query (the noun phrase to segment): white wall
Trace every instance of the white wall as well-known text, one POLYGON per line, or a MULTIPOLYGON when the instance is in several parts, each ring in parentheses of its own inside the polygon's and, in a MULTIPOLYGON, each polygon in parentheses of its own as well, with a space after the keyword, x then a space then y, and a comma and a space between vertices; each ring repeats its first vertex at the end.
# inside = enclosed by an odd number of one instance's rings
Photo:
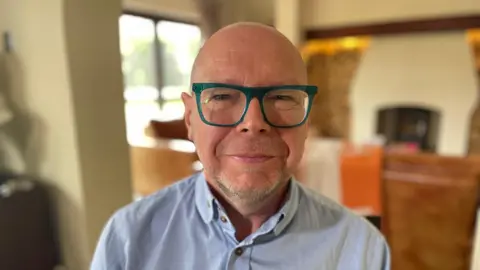
POLYGON ((354 24, 359 23, 361 24, 374 22, 385 21, 399 20, 411 18, 422 18, 436 16, 447 16, 471 14, 478 14, 480 11, 480 1, 476 0, 399 0, 395 1, 375 0, 366 0, 362 1, 354 0, 302 0, 302 25, 306 27, 322 27, 354 24))
MULTIPOLYGON (((441 153, 458 155, 465 153, 468 136, 467 135, 469 117, 473 104, 477 97, 477 81, 474 70, 473 56, 463 33, 452 33, 403 35, 386 37, 373 37, 372 44, 361 61, 352 90, 352 140, 362 141, 374 135, 375 112, 379 106, 410 103, 420 103, 439 108, 444 113, 440 129, 439 149, 441 153)), ((350 0, 303 0, 301 9, 302 27, 307 28, 320 28, 391 21, 476 14, 480 14, 480 1, 474 0, 413 0, 391 1, 369 0, 364 1, 350 0)))
POLYGON ((417 104, 430 106, 439 109, 442 114, 439 133, 438 151, 443 154, 454 155, 461 155, 465 154, 468 135, 468 130, 471 111, 477 99, 477 81, 471 49, 465 40, 465 33, 460 32, 447 34, 443 33, 439 34, 405 35, 390 37, 378 37, 373 39, 370 47, 366 50, 352 87, 352 137, 356 142, 371 138, 375 133, 375 119, 377 110, 380 106, 403 104, 417 104))

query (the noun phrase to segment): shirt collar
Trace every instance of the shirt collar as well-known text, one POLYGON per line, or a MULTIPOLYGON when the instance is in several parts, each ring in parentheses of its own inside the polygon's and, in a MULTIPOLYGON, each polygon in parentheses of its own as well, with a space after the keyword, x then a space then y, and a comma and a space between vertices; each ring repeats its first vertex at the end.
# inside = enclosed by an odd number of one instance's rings
POLYGON ((292 177, 289 183, 289 191, 288 195, 287 200, 279 211, 280 215, 279 220, 277 224, 273 230, 275 235, 279 235, 290 223, 295 215, 298 209, 299 201, 299 189, 297 181, 292 177))
MULTIPOLYGON (((198 174, 195 185, 195 196, 196 206, 202 218, 205 223, 210 223, 218 209, 217 203, 207 184, 204 173, 203 172, 198 174)), ((289 182, 289 188, 287 200, 279 211, 275 214, 278 218, 273 230, 276 235, 280 234, 292 220, 298 208, 299 200, 299 189, 297 181, 293 177, 289 182)))
POLYGON ((212 221, 216 207, 215 204, 215 199, 209 188, 207 183, 203 172, 198 174, 195 185, 195 199, 197 210, 199 211, 200 215, 205 223, 208 223, 212 221))

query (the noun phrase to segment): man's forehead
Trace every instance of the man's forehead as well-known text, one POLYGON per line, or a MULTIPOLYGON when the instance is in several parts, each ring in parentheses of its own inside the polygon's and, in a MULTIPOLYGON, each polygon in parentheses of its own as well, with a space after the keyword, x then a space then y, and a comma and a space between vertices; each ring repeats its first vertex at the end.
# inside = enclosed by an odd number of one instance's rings
POLYGON ((295 83, 306 83, 306 72, 304 64, 298 51, 285 37, 278 32, 268 27, 257 26, 249 24, 243 25, 244 24, 231 27, 227 27, 213 35, 204 45, 200 51, 195 62, 192 74, 192 82, 208 81, 213 82, 222 82, 233 81, 243 85, 270 84, 277 82, 282 84, 295 83))
POLYGON ((269 85, 294 84, 304 83, 302 73, 302 67, 300 67, 292 61, 289 61, 280 55, 264 56, 246 53, 237 53, 238 51, 231 50, 225 53, 219 53, 198 64, 195 73, 194 81, 217 82, 256 86, 269 85))

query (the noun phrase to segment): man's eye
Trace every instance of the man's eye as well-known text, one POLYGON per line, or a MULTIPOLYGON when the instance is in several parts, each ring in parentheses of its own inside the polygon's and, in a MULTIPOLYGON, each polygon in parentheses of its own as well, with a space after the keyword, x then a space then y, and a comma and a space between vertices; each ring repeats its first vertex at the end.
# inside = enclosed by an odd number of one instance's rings
POLYGON ((272 95, 267 98, 274 101, 293 101, 294 99, 295 98, 289 95, 272 95))
POLYGON ((232 98, 231 95, 227 94, 215 94, 217 95, 213 95, 210 99, 211 100, 219 101, 231 99, 232 98))
POLYGON ((292 100, 293 98, 291 96, 283 95, 275 95, 274 98, 278 100, 292 100))

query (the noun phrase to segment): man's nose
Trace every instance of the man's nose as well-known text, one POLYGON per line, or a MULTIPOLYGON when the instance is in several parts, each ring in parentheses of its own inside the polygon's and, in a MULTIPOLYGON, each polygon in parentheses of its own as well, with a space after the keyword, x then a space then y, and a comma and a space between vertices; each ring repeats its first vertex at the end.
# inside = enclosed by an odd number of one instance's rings
POLYGON ((237 125, 237 129, 239 132, 258 133, 265 133, 271 131, 271 126, 265 122, 261 109, 260 102, 255 98, 250 101, 250 104, 241 123, 237 125))

